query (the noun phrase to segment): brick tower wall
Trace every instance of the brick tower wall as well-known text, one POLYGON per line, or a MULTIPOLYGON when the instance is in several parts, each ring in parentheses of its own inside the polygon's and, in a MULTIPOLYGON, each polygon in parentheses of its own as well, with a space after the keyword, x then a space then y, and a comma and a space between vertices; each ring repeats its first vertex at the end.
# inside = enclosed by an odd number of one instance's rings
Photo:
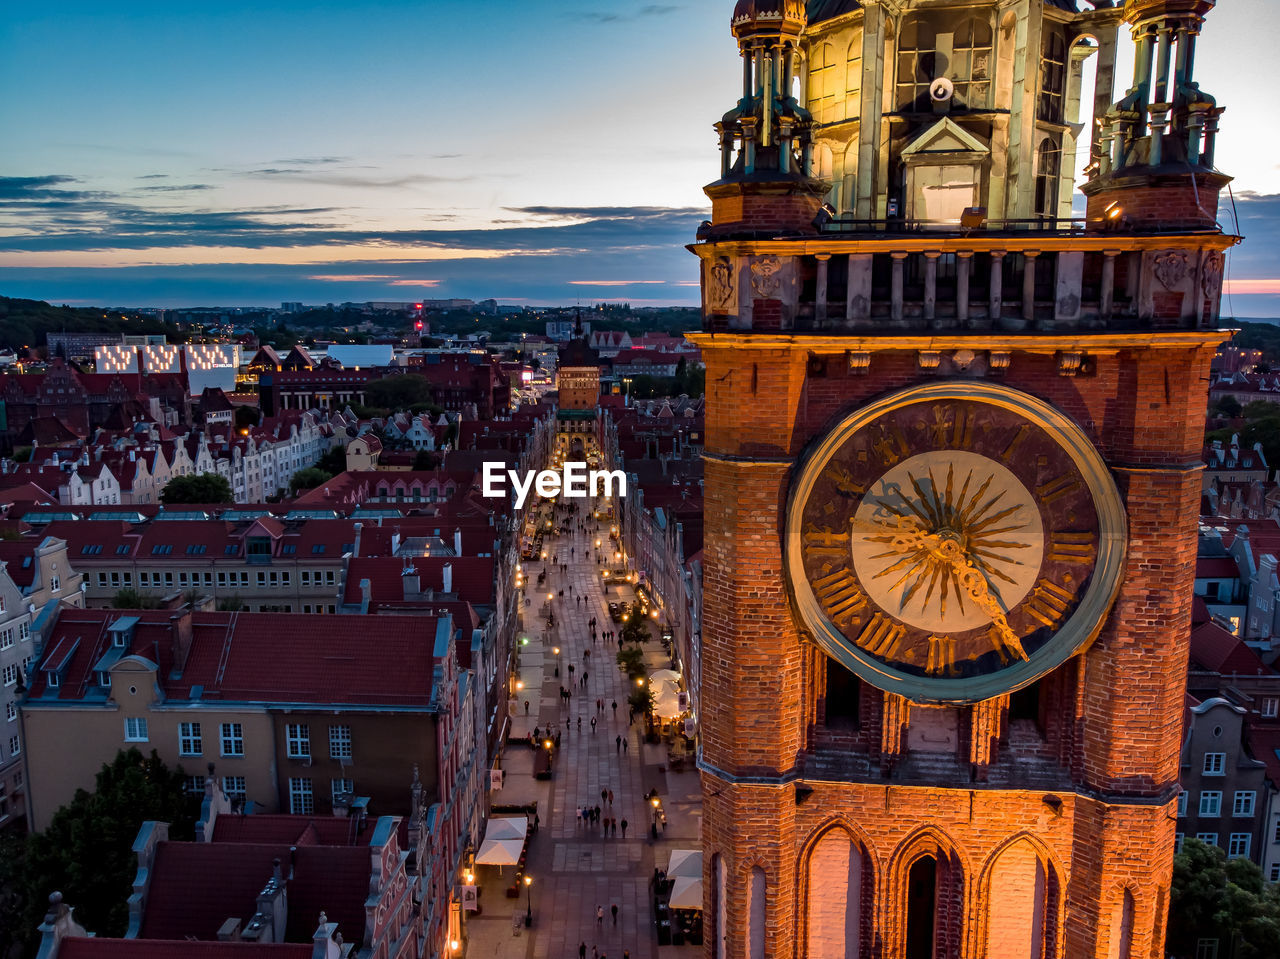
MULTIPOLYGON (((812 348, 793 342, 719 336, 699 338, 707 364, 706 538, 702 716, 708 902, 712 896, 711 854, 720 853, 726 872, 725 929, 708 923, 707 956, 715 956, 717 935, 725 934, 725 956, 749 956, 751 869, 762 867, 768 880, 765 954, 772 957, 805 956, 809 886, 806 851, 824 830, 841 827, 859 844, 874 893, 861 915, 867 942, 882 942, 885 959, 902 954, 906 876, 911 859, 924 849, 960 875, 961 917, 944 931, 948 957, 986 955, 989 881, 996 863, 1038 862, 1047 882, 1059 955, 1107 957, 1122 920, 1132 927, 1131 956, 1161 955, 1174 831, 1173 808, 1194 569, 1201 429, 1211 345, 1149 337, 1093 356, 1093 376, 1061 377, 1051 345, 1043 355, 1015 351, 1002 382, 1046 400, 1076 419, 1114 469, 1131 523, 1129 560, 1121 593, 1106 627, 1090 649, 1061 667, 1079 679, 1068 715, 1055 717, 1073 732, 1070 791, 977 789, 964 782, 926 789, 884 782, 805 783, 802 797, 793 781, 815 720, 813 692, 824 661, 797 629, 783 585, 782 532, 790 467, 807 443, 846 412, 885 392, 936 378, 919 370, 914 350, 891 351, 892 340, 876 341, 868 374, 853 373, 833 346, 825 364, 809 362, 812 348), (1125 890, 1132 896, 1132 915, 1124 917, 1125 890)), ((1056 348, 1089 350, 1087 336, 1056 348)))

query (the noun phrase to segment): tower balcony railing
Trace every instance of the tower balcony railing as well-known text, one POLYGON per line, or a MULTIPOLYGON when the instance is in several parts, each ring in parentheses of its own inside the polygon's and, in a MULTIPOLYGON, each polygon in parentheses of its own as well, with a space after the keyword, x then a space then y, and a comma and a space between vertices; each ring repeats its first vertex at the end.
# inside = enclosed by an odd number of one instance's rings
POLYGON ((922 229, 907 233, 896 223, 893 232, 861 232, 827 229, 816 237, 750 241, 751 270, 761 270, 767 260, 776 259, 751 285, 751 294, 733 316, 707 315, 707 329, 891 335, 938 331, 950 333, 1193 330, 1217 326, 1224 251, 1233 239, 1220 233, 1131 234, 1083 230, 1083 221, 1057 221, 1056 228, 1040 230, 981 230, 947 233, 922 229), (766 283, 773 271, 786 278, 793 268, 794 281, 766 283), (776 306, 760 306, 772 296, 776 306))

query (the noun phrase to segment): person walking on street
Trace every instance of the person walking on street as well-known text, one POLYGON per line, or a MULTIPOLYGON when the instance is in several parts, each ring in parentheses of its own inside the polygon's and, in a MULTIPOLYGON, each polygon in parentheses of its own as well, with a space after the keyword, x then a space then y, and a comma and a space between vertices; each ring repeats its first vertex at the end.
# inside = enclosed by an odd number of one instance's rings
POLYGON ((593 734, 596 731, 597 719, 593 716, 590 721, 591 730, 593 734))
POLYGON ((586 946, 585 941, 581 941, 578 949, 579 959, 585 959, 586 953, 586 946))
POLYGON ((629 739, 624 738, 622 742, 622 746, 624 754, 629 751, 629 739))
POLYGON ((618 909, 618 905, 615 903, 611 905, 611 910, 613 925, 616 926, 617 924, 618 909))
POLYGON ((620 754, 621 750, 622 743, 622 739, 621 735, 617 735, 615 739, 616 747, 616 754, 620 754))
POLYGON ((578 715, 577 720, 577 728, 579 732, 581 731, 582 717, 578 715))
POLYGON ((612 704, 612 709, 613 715, 616 719, 618 705, 615 699, 612 704))
POLYGON ((598 928, 602 928, 603 922, 603 907, 599 905, 597 906, 596 915, 598 928))
POLYGON ((612 790, 607 790, 607 796, 608 804, 612 807, 614 799, 614 795, 612 790))
POLYGON ((625 841, 626 836, 626 832, 628 825, 628 819, 623 818, 620 823, 622 833, 622 837, 625 841))
MULTIPOLYGON (((611 818, 610 826, 611 832, 611 837, 616 837, 618 828, 618 821, 615 816, 614 818, 611 818)), ((535 827, 535 833, 536 831, 536 825, 535 827)))
POLYGON ((601 796, 602 805, 608 802, 608 789, 602 789, 601 796))

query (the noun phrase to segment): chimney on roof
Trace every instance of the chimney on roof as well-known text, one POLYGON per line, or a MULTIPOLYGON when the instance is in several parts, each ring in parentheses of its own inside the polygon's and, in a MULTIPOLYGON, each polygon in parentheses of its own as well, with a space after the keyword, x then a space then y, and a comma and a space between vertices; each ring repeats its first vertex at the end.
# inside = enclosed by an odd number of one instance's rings
POLYGON ((280 859, 276 857, 273 861, 273 874, 257 897, 257 911, 244 931, 243 938, 261 943, 283 943, 287 927, 287 908, 286 885, 280 867, 280 859))
POLYGON ((421 597, 421 591, 420 578, 415 568, 411 565, 407 565, 402 571, 402 577, 403 599, 407 602, 421 597))
POLYGON ((241 938, 241 930, 242 920, 238 918, 227 918, 217 932, 217 940, 220 942, 238 942, 241 938))
POLYGON ((169 624, 171 640, 173 661, 170 677, 176 679, 182 676, 190 651, 193 639, 192 616, 192 607, 188 604, 176 615, 170 617, 169 624))
POLYGON ((73 910, 64 904, 61 892, 55 892, 49 896, 49 909, 38 929, 43 936, 38 954, 42 956, 56 956, 61 942, 65 938, 87 938, 88 932, 73 918, 73 910))
POLYGON ((442 569, 442 587, 441 592, 444 594, 453 594, 453 567, 451 563, 446 563, 442 569))
POLYGON ((462 535, 460 529, 455 529, 454 534, 454 552, 455 556, 462 557, 462 535))
POLYGON ((360 551, 361 535, 363 524, 360 522, 356 522, 353 527, 354 531, 354 539, 352 555, 355 557, 360 557, 360 551))
POLYGON ((368 613, 371 602, 371 581, 367 578, 360 580, 361 602, 361 613, 368 613))

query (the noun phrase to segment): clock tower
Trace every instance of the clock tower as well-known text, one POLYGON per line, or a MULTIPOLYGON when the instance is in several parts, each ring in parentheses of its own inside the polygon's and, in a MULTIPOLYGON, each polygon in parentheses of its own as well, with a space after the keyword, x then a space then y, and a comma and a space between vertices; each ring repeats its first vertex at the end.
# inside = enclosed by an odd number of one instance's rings
POLYGON ((706 188, 714 210, 691 249, 701 258, 707 397, 701 733, 706 951, 709 959, 1160 959, 1168 909, 1208 368, 1216 347, 1224 255, 1236 241, 1216 224, 1217 194, 1227 181, 1212 161, 1220 107, 1194 82, 1195 42, 1213 0, 1136 0, 1081 10, 1073 0, 974 0, 942 6, 917 0, 739 0, 730 23, 743 59, 742 99, 720 120, 721 176, 706 188), (1126 29, 1137 44, 1133 85, 1113 104, 1116 39, 1126 29), (1086 155, 1084 217, 1073 218, 1074 156, 1086 155), (1096 74, 1092 103, 1082 100, 1087 68, 1096 74))

